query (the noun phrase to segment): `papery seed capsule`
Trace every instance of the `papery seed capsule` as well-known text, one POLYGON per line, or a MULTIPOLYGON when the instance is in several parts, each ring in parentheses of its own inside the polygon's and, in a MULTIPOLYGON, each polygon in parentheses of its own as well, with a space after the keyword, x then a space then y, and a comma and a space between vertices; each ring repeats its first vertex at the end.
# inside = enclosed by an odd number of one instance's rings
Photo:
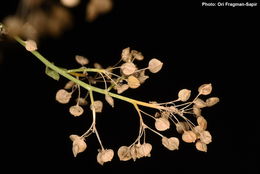
POLYGON ((124 85, 116 85, 116 89, 118 94, 120 94, 127 90, 129 87, 127 84, 122 84, 124 85))
POLYGON ((130 62, 128 62, 123 64, 122 64, 120 68, 123 74, 127 76, 133 74, 137 69, 134 63, 130 62))
POLYGON ((203 108, 207 106, 206 104, 202 99, 198 98, 193 102, 197 108, 203 108))
POLYGON ((177 123, 176 124, 176 128, 177 132, 181 134, 185 132, 183 131, 188 131, 189 129, 188 123, 186 122, 179 122, 177 123))
POLYGON ((37 45, 35 41, 33 40, 28 40, 26 41, 25 42, 25 46, 26 50, 31 52, 32 51, 38 50, 37 49, 37 45))
POLYGON ((162 144, 168 149, 173 151, 174 150, 178 150, 179 144, 179 139, 175 137, 167 138, 168 137, 163 137, 162 140, 162 144))
POLYGON ((80 2, 80 0, 60 0, 60 1, 62 4, 63 5, 67 7, 71 7, 70 8, 77 6, 80 2))
POLYGON ((111 107, 114 107, 114 101, 112 97, 108 94, 105 94, 105 99, 111 107))
POLYGON ((207 122, 205 118, 203 116, 199 116, 197 119, 197 122, 200 127, 204 130, 206 130, 207 126, 207 122))
POLYGON ((140 153, 142 157, 150 157, 150 154, 152 149, 152 145, 149 143, 145 143, 141 145, 138 150, 139 151, 139 155, 140 153))
POLYGON ((208 107, 210 107, 218 103, 219 102, 219 98, 217 97, 210 97, 212 98, 208 98, 206 101, 207 108, 208 107))
POLYGON ((132 76, 129 76, 127 80, 128 84, 129 87, 134 89, 139 87, 140 85, 140 84, 139 80, 135 77, 131 75, 132 76))
POLYGON ((78 105, 73 105, 75 106, 71 106, 69 110, 70 114, 71 114, 76 117, 82 115, 84 111, 82 107, 78 105))
POLYGON ((71 89, 76 83, 72 81, 68 81, 64 87, 64 89, 71 89))
POLYGON ((77 98, 76 102, 81 106, 86 106, 88 102, 87 101, 85 98, 80 98, 82 97, 78 98, 77 98))
POLYGON ((185 89, 183 89, 179 91, 178 96, 179 100, 184 102, 188 100, 189 99, 191 94, 191 90, 185 89))
POLYGON ((197 150, 204 152, 207 152, 207 145, 204 143, 200 141, 197 141, 195 145, 197 150))
POLYGON ((71 93, 70 93, 63 89, 61 89, 57 91, 56 96, 56 100, 61 103, 64 104, 68 103, 71 97, 71 93))
POLYGON ((168 119, 164 118, 160 117, 162 118, 157 118, 155 122, 155 126, 157 130, 162 131, 164 131, 170 128, 170 123, 168 119))
POLYGON ((182 135, 182 140, 187 143, 191 143, 196 141, 197 138, 195 133, 192 131, 185 131, 182 135))
POLYGON ((201 116, 201 109, 199 108, 195 105, 193 105, 193 112, 197 118, 198 117, 201 116))
POLYGON ((211 93, 212 89, 212 86, 210 82, 209 84, 205 84, 201 85, 198 89, 199 94, 203 95, 207 95, 211 93))
POLYGON ((130 47, 128 47, 122 50, 122 52, 121 57, 124 62, 128 62, 131 61, 130 47))
POLYGON ((97 162, 102 165, 106 162, 107 162, 111 161, 114 155, 114 151, 111 149, 106 149, 102 150, 98 153, 97 158, 97 162))
POLYGON ((154 58, 150 60, 148 66, 149 71, 153 73, 156 73, 160 71, 163 65, 163 63, 159 60, 155 58, 154 58))
POLYGON ((209 131, 204 131, 200 133, 200 138, 201 142, 206 143, 204 144, 208 144, 212 142, 212 137, 209 131))
POLYGON ((125 146, 121 146, 118 150, 117 154, 118 154, 119 159, 122 161, 127 161, 131 159, 131 156, 129 147, 125 146))
POLYGON ((134 60, 135 59, 140 61, 144 59, 144 57, 141 52, 134 50, 133 51, 132 49, 131 54, 134 60))
POLYGON ((80 153, 84 151, 85 151, 85 150, 87 147, 87 145, 83 139, 77 139, 73 141, 73 145, 72 149, 74 157, 76 157, 78 153, 80 153))
MULTIPOLYGON (((103 106, 103 102, 99 100, 95 101, 94 100, 94 104, 95 112, 99 113, 102 112, 103 106)), ((91 106, 90 105, 91 111, 93 106, 92 105, 91 106)))
POLYGON ((89 63, 89 61, 86 57, 77 55, 76 54, 75 59, 77 62, 78 63, 82 65, 85 65, 89 63))

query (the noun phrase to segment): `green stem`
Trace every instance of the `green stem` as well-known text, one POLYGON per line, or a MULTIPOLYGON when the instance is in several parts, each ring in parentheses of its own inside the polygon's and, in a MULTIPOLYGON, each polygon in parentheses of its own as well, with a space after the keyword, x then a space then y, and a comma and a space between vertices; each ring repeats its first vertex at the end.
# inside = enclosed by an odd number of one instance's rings
MULTIPOLYGON (((68 75, 68 71, 62 69, 56 66, 52 63, 50 62, 43 56, 37 51, 31 51, 32 54, 36 57, 43 63, 48 67, 68 79, 72 81, 89 91, 92 91, 103 94, 108 94, 112 97, 122 100, 123 100, 132 104, 142 105, 143 106, 158 109, 162 109, 163 107, 156 104, 144 102, 116 94, 115 93, 107 92, 106 90, 92 86, 76 78, 69 74, 68 75)), ((17 36, 13 38, 22 45, 25 46, 25 42, 19 37, 17 36)), ((88 69, 91 70, 93 72, 98 72, 103 70, 101 69, 88 69)))

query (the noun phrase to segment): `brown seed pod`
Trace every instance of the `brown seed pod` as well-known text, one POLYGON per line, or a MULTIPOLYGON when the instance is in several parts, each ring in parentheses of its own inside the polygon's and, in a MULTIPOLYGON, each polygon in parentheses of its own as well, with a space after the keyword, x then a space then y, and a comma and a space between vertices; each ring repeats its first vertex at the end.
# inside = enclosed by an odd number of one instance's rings
POLYGON ((31 52, 32 51, 38 50, 37 49, 37 45, 35 41, 33 40, 28 40, 26 41, 25 42, 25 46, 26 50, 31 52))
POLYGON ((78 63, 83 66, 84 65, 88 64, 89 62, 89 61, 86 57, 78 55, 77 56, 76 54, 75 59, 77 62, 78 63))
POLYGON ((188 100, 189 99, 191 94, 191 90, 185 89, 183 89, 179 91, 178 96, 179 100, 184 102, 188 100))
POLYGON ((160 71, 163 65, 163 63, 159 60, 155 58, 154 58, 150 60, 148 66, 149 71, 153 73, 156 73, 160 71))
POLYGON ((135 59, 140 61, 144 59, 144 57, 141 52, 135 50, 131 50, 131 54, 134 60, 135 59))
POLYGON ((105 94, 105 99, 110 106, 113 107, 114 107, 114 101, 112 97, 108 94, 105 94))
POLYGON ((72 150, 73 152, 74 157, 76 157, 78 153, 80 153, 84 151, 87 147, 87 145, 83 139, 77 138, 79 139, 75 139, 73 142, 72 150))
POLYGON ((197 138, 195 133, 192 131, 184 131, 184 133, 182 135, 182 140, 187 143, 191 143, 195 142, 197 138))
POLYGON ((112 160, 114 155, 114 151, 111 149, 106 149, 99 151, 99 152, 97 156, 97 162, 102 165, 106 162, 108 162, 112 160))
POLYGON ((94 104, 92 107, 92 103, 90 107, 91 111, 93 106, 94 106, 95 110, 95 112, 99 113, 102 112, 103 106, 103 102, 99 100, 95 101, 94 100, 94 104))
POLYGON ((212 98, 208 98, 206 101, 207 108, 208 107, 210 107, 218 103, 219 102, 219 98, 217 97, 210 97, 212 98))
POLYGON ((132 76, 130 76, 127 78, 128 86, 133 89, 137 88, 141 85, 140 84, 139 80, 135 77, 131 75, 132 76))
POLYGON ((204 144, 208 144, 212 142, 212 137, 209 131, 204 131, 200 133, 200 138, 201 142, 206 143, 204 144))
POLYGON ((195 145, 197 150, 204 152, 207 152, 207 145, 204 143, 198 140, 195 145))
POLYGON ((128 76, 134 73, 137 69, 134 63, 130 62, 125 62, 127 63, 122 64, 120 68, 123 74, 127 76, 128 76))
POLYGON ((205 84, 201 85, 198 89, 199 94, 203 95, 207 95, 211 93, 212 89, 212 86, 210 82, 209 84, 205 84))
POLYGON ((81 106, 86 106, 88 103, 86 99, 84 98, 80 98, 82 97, 78 98, 77 97, 76 102, 81 106))
POLYGON ((75 84, 76 86, 76 83, 72 81, 69 81, 65 84, 64 89, 71 89, 75 84))
POLYGON ((197 120, 198 125, 203 129, 201 130, 206 130, 207 128, 207 123, 206 119, 202 116, 199 116, 197 119, 197 120))
POLYGON ((197 118, 198 117, 201 116, 201 109, 199 108, 195 105, 193 105, 193 112, 197 118))
POLYGON ((193 102, 197 108, 203 108, 207 106, 206 101, 205 103, 202 99, 198 98, 194 101, 193 102))
POLYGON ((128 62, 131 61, 130 47, 128 47, 122 50, 121 58, 124 62, 128 62))
POLYGON ((141 145, 138 149, 138 153, 139 153, 141 157, 150 157, 150 154, 152 149, 152 145, 149 143, 145 143, 141 145))
POLYGON ((118 150, 117 154, 118 154, 119 159, 122 161, 127 161, 131 159, 130 148, 126 146, 121 146, 118 150))
POLYGON ((55 97, 58 102, 64 104, 68 103, 71 97, 71 93, 70 93, 63 89, 61 89, 57 91, 56 96, 57 97, 55 97))
POLYGON ((189 130, 189 126, 187 122, 179 122, 177 123, 176 124, 176 129, 178 133, 182 134, 185 132, 183 131, 188 131, 189 130))
POLYGON ((73 105, 75 106, 71 106, 69 109, 70 114, 76 117, 82 115, 84 111, 82 107, 78 105, 73 105))
POLYGON ((155 126, 157 130, 162 131, 164 131, 170 128, 170 123, 168 119, 161 117, 162 118, 157 118, 155 122, 155 126))
POLYGON ((80 0, 60 0, 60 1, 62 4, 63 5, 70 8, 77 6, 80 2, 80 0))
POLYGON ((163 137, 162 140, 162 144, 168 149, 172 151, 174 150, 178 150, 179 144, 179 139, 175 137, 167 138, 168 137, 163 137))
POLYGON ((115 88, 116 89, 118 94, 120 94, 127 90, 129 87, 127 84, 123 84, 121 85, 116 85, 115 88))

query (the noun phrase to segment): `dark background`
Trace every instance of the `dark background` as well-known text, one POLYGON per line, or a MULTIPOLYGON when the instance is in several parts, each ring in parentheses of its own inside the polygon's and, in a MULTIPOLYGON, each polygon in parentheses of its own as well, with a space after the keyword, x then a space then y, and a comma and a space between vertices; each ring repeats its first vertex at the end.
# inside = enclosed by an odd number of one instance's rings
MULTIPOLYGON (((151 58, 156 57, 165 63, 162 71, 157 74, 150 74, 150 79, 138 89, 126 91, 123 95, 146 101, 169 101, 176 97, 178 90, 185 88, 191 89, 195 96, 197 87, 205 83, 213 83, 213 96, 220 97, 220 103, 209 109, 204 109, 203 114, 208 121, 208 129, 213 137, 213 141, 208 147, 208 153, 198 152, 193 145, 181 142, 179 151, 169 151, 161 145, 161 138, 148 131, 147 141, 153 145, 152 156, 148 158, 143 158, 136 161, 120 162, 116 154, 118 148, 123 145, 130 145, 136 137, 138 129, 138 116, 132 106, 119 100, 115 100, 115 109, 105 106, 102 114, 98 114, 97 127, 105 147, 114 149, 115 153, 113 161, 101 167, 96 161, 97 150, 99 146, 95 136, 90 136, 87 140, 88 147, 86 151, 74 158, 71 151, 71 142, 68 138, 70 134, 81 134, 89 127, 91 114, 88 110, 82 117, 74 118, 68 112, 69 105, 58 104, 55 100, 55 92, 64 86, 66 80, 55 81, 44 74, 44 66, 17 43, 9 41, 0 41, 1 101, 0 123, 1 127, 1 161, 5 161, 1 165, 6 166, 10 165, 9 170, 32 171, 32 172, 69 170, 89 172, 91 170, 117 171, 126 172, 132 169, 138 171, 152 169, 159 169, 163 172, 182 173, 197 172, 201 173, 231 171, 253 171, 255 164, 253 146, 257 140, 254 117, 250 117, 247 100, 251 97, 256 95, 254 91, 257 81, 255 63, 257 52, 258 34, 256 25, 259 20, 259 8, 209 8, 201 7, 201 2, 182 2, 139 0, 115 0, 114 9, 108 14, 100 17, 91 24, 84 20, 85 3, 75 9, 71 10, 75 19, 73 28, 65 32, 58 38, 45 37, 40 40, 39 51, 56 65, 68 68, 78 67, 73 58, 76 54, 83 55, 89 58, 92 63, 99 62, 105 67, 115 63, 120 58, 121 50, 129 46, 134 49, 141 51, 146 58, 139 66, 145 66, 151 58)), ((0 5, 1 20, 6 16, 15 13, 18 1, 6 1, 0 5)), ((166 135, 180 136, 171 129, 166 135)), ((103 99, 101 95, 97 94, 96 99, 103 99)))

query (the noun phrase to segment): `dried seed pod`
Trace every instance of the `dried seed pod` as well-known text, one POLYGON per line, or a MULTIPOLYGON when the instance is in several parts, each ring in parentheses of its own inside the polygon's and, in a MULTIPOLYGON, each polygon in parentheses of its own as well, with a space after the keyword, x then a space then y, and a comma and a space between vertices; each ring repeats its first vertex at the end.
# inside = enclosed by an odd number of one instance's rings
POLYGON ((203 99, 198 98, 194 101, 193 102, 197 108, 203 108, 207 106, 206 104, 207 103, 202 100, 203 99))
POLYGON ((73 105, 75 106, 71 106, 69 109, 70 114, 76 117, 82 115, 84 111, 82 107, 78 105, 73 105))
POLYGON ((128 47, 122 50, 121 58, 124 62, 128 62, 131 61, 130 47, 128 47))
POLYGON ((156 73, 160 71, 163 65, 163 63, 159 60, 155 58, 154 58, 150 60, 148 66, 149 71, 153 73, 156 73))
POLYGON ((218 103, 219 102, 219 98, 217 97, 210 97, 212 98, 208 98, 206 101, 207 108, 208 107, 210 107, 218 103))
POLYGON ((81 106, 86 106, 88 102, 87 101, 85 98, 80 98, 82 97, 78 98, 77 98, 76 102, 81 106))
POLYGON ((75 84, 75 82, 71 81, 69 81, 65 84, 64 89, 71 89, 75 84))
POLYGON ((163 137, 162 140, 162 144, 168 149, 172 151, 174 150, 178 150, 179 144, 179 139, 175 137, 167 138, 168 137, 163 137))
POLYGON ((195 145, 197 150, 204 152, 207 152, 207 145, 204 143, 198 140, 195 145))
POLYGON ((131 54, 134 60, 135 59, 140 61, 144 59, 144 57, 141 52, 134 50, 133 51, 132 49, 131 54))
POLYGON ((168 119, 171 113, 167 111, 162 111, 160 115, 161 115, 162 118, 164 118, 168 119))
POLYGON ((127 161, 131 159, 130 148, 126 146, 121 146, 118 150, 117 154, 118 154, 119 159, 122 161, 127 161))
POLYGON ((73 134, 69 136, 70 140, 73 141, 80 139, 80 136, 73 134))
POLYGON ((170 128, 170 123, 168 119, 164 118, 160 117, 162 118, 157 118, 155 122, 155 126, 157 130, 162 131, 164 131, 170 128))
POLYGON ((197 120, 198 125, 203 129, 201 130, 206 130, 207 126, 207 122, 205 118, 203 116, 199 116, 197 119, 197 120))
POLYGON ((80 2, 80 0, 60 0, 60 1, 62 4, 63 5, 67 7, 71 7, 70 8, 77 6, 80 2))
POLYGON ((183 131, 188 131, 189 130, 189 126, 187 122, 179 122, 177 123, 176 124, 176 129, 178 133, 182 134, 185 132, 183 131))
POLYGON ((141 70, 138 74, 137 79, 138 77, 139 82, 142 84, 150 77, 146 75, 145 74, 145 70, 141 70))
POLYGON ((61 89, 57 91, 56 96, 56 100, 60 103, 64 104, 68 103, 70 99, 72 94, 63 89, 61 89))
POLYGON ((100 151, 99 152, 97 156, 97 162, 102 165, 106 162, 108 162, 112 160, 114 155, 114 151, 111 149, 104 149, 100 151))
MULTIPOLYGON (((103 104, 103 102, 99 100, 95 101, 94 100, 94 104, 95 112, 99 113, 102 112, 103 104)), ((92 110, 92 106, 93 107, 91 103, 90 109, 92 110)))
POLYGON ((31 52, 37 50, 37 45, 35 41, 33 40, 28 40, 26 41, 25 42, 25 46, 26 50, 31 52))
POLYGON ((193 129, 193 131, 196 135, 198 138, 200 135, 200 133, 204 131, 201 126, 195 126, 193 129))
POLYGON ((127 90, 129 87, 127 84, 123 84, 121 85, 117 85, 115 86, 118 94, 120 94, 127 90))
POLYGON ((206 143, 204 144, 208 144, 212 142, 212 137, 209 131, 204 131, 200 133, 200 138, 201 142, 206 143))
POLYGON ((184 131, 184 133, 182 135, 182 140, 187 143, 191 143, 196 141, 197 138, 195 133, 192 131, 184 131))
POLYGON ((196 116, 197 117, 201 116, 201 109, 199 108, 195 105, 193 105, 193 112, 196 116))
POLYGON ((134 73, 137 69, 134 63, 130 62, 125 62, 127 63, 122 64, 120 68, 123 74, 127 76, 128 76, 134 73))
POLYGON ((150 153, 152 149, 152 145, 149 143, 145 143, 141 145, 138 150, 139 154, 143 157, 150 157, 150 153))
POLYGON ((130 153, 131 157, 134 161, 138 158, 141 158, 141 156, 138 152, 138 148, 140 148, 136 145, 134 145, 130 147, 130 153))
POLYGON ((80 153, 84 151, 87 147, 87 145, 84 140, 80 138, 75 138, 77 139, 73 140, 73 144, 72 149, 74 157, 76 157, 78 153, 80 153))
POLYGON ((78 55, 77 56, 76 54, 75 59, 77 62, 78 63, 83 66, 84 65, 88 64, 89 62, 89 61, 86 57, 78 55))
POLYGON ((179 91, 178 96, 179 100, 184 102, 188 100, 189 99, 191 94, 191 90, 185 89, 183 89, 179 91))
POLYGON ((131 77, 130 75, 127 79, 128 85, 129 87, 134 89, 139 87, 140 85, 140 84, 139 80, 135 77, 131 75, 131 77))
POLYGON ((95 67, 93 68, 99 69, 103 69, 101 64, 100 64, 96 62, 95 62, 93 66, 95 67))
POLYGON ((105 94, 105 99, 108 103, 110 106, 114 107, 114 101, 112 97, 108 94, 105 94))
POLYGON ((212 86, 210 82, 209 84, 205 84, 201 85, 198 89, 199 94, 203 95, 207 95, 211 93, 212 89, 212 86))

